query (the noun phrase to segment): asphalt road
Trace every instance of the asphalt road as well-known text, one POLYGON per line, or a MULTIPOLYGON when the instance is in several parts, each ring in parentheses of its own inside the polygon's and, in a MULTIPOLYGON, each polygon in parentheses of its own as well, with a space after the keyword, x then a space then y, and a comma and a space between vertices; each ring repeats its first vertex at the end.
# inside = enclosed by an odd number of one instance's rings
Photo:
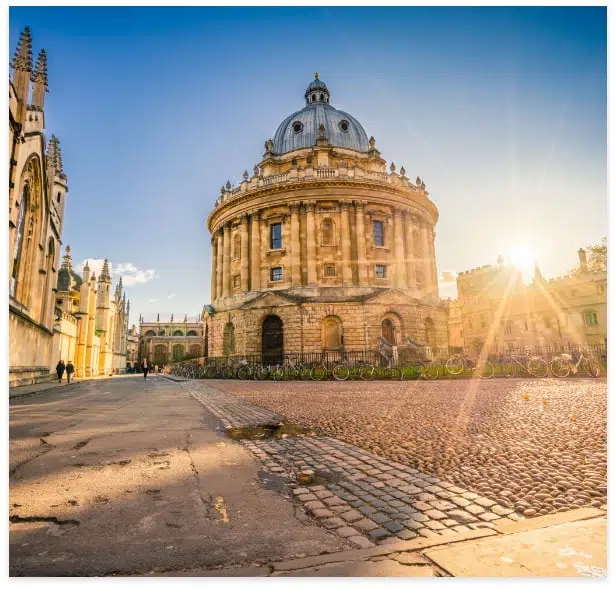
POLYGON ((348 545, 329 532, 295 515, 293 504, 284 497, 285 487, 263 471, 247 451, 224 435, 216 418, 177 384, 162 377, 135 376, 83 382, 67 388, 10 400, 10 485, 9 568, 11 576, 43 576, 130 575, 240 565, 244 566, 347 549, 348 545))

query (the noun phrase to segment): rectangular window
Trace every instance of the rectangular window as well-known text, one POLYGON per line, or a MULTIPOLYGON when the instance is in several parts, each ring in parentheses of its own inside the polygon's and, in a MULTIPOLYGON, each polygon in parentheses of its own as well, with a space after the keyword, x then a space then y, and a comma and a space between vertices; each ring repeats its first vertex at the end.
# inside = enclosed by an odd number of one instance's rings
POLYGON ((387 278, 387 266, 385 265, 376 265, 375 268, 375 272, 376 278, 387 278))
POLYGON ((326 265, 325 268, 325 276, 327 277, 331 277, 335 276, 335 266, 333 265, 326 265))
POLYGON ((374 246, 384 246, 384 225, 383 221, 378 221, 374 220, 373 223, 373 242, 374 246))
POLYGON ((270 277, 272 282, 273 281, 282 281, 283 277, 283 271, 282 267, 273 267, 275 268, 271 268, 270 277))
POLYGON ((270 225, 270 249, 282 249, 282 223, 274 223, 270 225))
POLYGON ((596 312, 592 311, 588 311, 583 313, 583 317, 584 323, 587 327, 591 327, 599 325, 598 324, 598 318, 596 312))
POLYGON ((234 277, 233 275, 233 288, 240 288, 240 277, 239 275, 235 275, 234 277))

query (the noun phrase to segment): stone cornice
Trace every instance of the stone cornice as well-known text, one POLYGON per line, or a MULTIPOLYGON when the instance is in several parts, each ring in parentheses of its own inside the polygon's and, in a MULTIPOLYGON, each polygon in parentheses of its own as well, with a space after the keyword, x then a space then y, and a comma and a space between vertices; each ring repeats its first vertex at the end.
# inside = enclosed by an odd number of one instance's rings
MULTIPOLYGON (((400 187, 364 178, 337 178, 333 179, 315 179, 290 181, 257 188, 238 195, 229 202, 218 205, 209 215, 207 219, 207 228, 211 232, 213 227, 219 228, 221 220, 228 221, 227 213, 232 210, 234 218, 245 212, 254 211, 255 206, 254 200, 264 200, 263 208, 305 200, 307 199, 296 194, 301 191, 309 191, 311 200, 315 201, 324 200, 332 200, 336 198, 329 194, 315 195, 315 191, 339 188, 356 191, 358 188, 373 191, 375 196, 361 195, 361 201, 377 201, 381 204, 407 209, 429 218, 434 225, 438 219, 438 211, 435 204, 426 197, 418 197, 415 192, 404 187, 400 187)), ((340 199, 354 200, 352 195, 347 196, 340 194, 340 199)), ((355 194, 355 199, 360 195, 355 194)))

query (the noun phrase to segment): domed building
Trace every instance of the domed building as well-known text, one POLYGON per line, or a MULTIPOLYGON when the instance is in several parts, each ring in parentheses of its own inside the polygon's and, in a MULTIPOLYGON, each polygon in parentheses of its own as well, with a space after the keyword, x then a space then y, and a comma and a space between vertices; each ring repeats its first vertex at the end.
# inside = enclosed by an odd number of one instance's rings
POLYGON ((242 182, 234 188, 227 181, 206 224, 212 236, 212 303, 204 311, 206 347, 210 356, 266 355, 279 358, 284 353, 374 349, 382 336, 392 345, 403 346, 408 338, 434 348, 447 345, 446 308, 438 296, 438 280, 434 247, 434 229, 439 213, 420 178, 412 183, 403 167, 387 166, 374 141, 353 116, 330 105, 331 93, 317 73, 304 94, 306 106, 282 120, 272 139, 265 141, 265 154, 251 175, 245 170, 242 182))

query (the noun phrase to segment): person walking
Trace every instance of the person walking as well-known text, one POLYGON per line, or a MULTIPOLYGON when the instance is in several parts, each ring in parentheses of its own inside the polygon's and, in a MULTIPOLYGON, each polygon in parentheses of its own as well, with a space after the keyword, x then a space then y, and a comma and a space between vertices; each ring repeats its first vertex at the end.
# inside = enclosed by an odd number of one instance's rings
POLYGON ((147 374, 150 368, 147 360, 145 357, 142 363, 142 368, 144 376, 144 379, 147 379, 147 374))
POLYGON ((66 365, 67 383, 70 384, 71 378, 72 375, 74 371, 74 367, 70 359, 66 365))
POLYGON ((62 381, 62 377, 64 373, 65 369, 65 365, 63 361, 64 360, 60 360, 56 366, 56 370, 58 378, 58 382, 61 383, 62 381))

